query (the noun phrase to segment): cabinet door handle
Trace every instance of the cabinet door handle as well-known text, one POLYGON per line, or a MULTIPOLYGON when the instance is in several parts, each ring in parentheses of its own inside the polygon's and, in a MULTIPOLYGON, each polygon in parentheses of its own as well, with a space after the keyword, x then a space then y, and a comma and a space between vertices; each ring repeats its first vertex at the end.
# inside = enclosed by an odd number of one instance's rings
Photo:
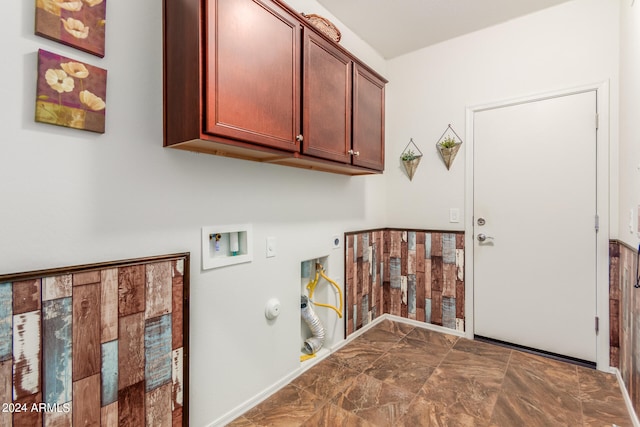
POLYGON ((297 140, 295 141, 302 142, 303 140, 303 136, 304 135, 300 134, 298 135, 297 135, 295 139, 297 140))
POLYGON ((349 149, 348 154, 356 156, 359 156, 360 155, 359 151, 350 150, 349 149))

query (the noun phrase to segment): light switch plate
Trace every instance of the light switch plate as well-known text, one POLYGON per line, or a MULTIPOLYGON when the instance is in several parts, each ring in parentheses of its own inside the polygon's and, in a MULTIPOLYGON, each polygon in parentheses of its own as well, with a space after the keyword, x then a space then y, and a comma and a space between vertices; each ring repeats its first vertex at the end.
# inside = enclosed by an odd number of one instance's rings
POLYGON ((452 223, 459 223, 460 221, 460 212, 459 208, 450 208, 450 215, 449 222, 452 223))
POLYGON ((276 237, 267 237, 266 242, 266 256, 267 258, 271 257, 275 257, 277 252, 277 241, 276 237))

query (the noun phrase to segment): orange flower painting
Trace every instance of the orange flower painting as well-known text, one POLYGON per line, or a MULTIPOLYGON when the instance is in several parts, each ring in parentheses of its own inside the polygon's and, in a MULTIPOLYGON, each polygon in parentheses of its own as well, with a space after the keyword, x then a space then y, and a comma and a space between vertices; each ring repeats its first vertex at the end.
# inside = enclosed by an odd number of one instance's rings
POLYGON ((42 36, 104 58, 105 47, 106 0, 36 0, 36 15, 35 34, 42 36))
POLYGON ((106 95, 106 89, 107 71, 103 69, 79 62, 41 49, 38 53, 38 76, 35 120, 39 122, 80 129, 101 133, 105 133, 106 95))

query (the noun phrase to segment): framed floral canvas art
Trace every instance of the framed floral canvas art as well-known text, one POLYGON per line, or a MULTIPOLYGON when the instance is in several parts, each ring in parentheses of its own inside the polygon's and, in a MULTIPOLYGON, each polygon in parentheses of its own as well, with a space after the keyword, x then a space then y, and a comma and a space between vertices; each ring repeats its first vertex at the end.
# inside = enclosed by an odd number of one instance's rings
POLYGON ((35 121, 39 122, 80 129, 101 133, 105 133, 106 92, 107 71, 103 69, 80 62, 40 49, 38 53, 38 72, 35 121))
POLYGON ((105 55, 105 34, 106 0, 36 0, 35 27, 36 34, 101 57, 105 55))

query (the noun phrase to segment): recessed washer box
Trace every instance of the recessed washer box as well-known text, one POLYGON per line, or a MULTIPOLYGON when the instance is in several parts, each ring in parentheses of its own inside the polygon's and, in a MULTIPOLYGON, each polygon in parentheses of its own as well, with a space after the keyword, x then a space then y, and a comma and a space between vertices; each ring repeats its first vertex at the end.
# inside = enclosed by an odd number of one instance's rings
POLYGON ((236 264, 250 262, 252 261, 253 249, 252 228, 251 224, 237 224, 235 225, 207 226, 202 228, 202 269, 206 270, 236 264))

